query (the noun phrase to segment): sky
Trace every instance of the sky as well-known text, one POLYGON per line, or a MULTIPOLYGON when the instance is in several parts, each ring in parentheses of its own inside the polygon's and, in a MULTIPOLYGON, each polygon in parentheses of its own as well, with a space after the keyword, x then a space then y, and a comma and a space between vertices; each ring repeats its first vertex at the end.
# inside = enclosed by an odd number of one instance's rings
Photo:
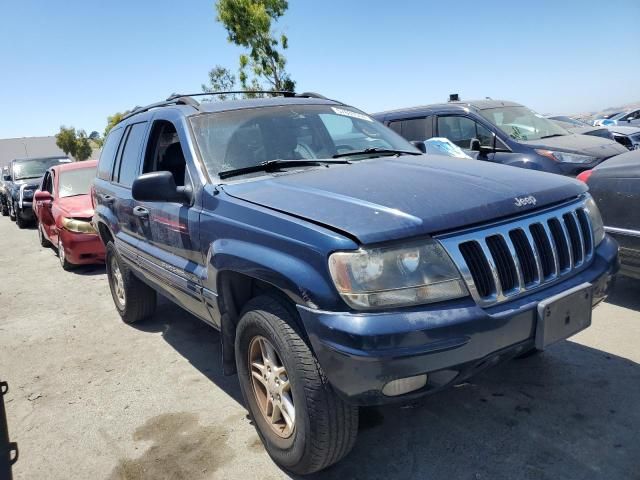
MULTIPOLYGON (((287 70, 297 83, 296 90, 318 92, 370 112, 445 101, 450 93, 459 93, 462 99, 492 97, 520 102, 541 113, 579 113, 640 101, 640 0, 514 1, 346 0, 289 0, 289 10, 274 27, 288 36, 287 70)), ((56 134, 61 125, 103 132, 108 114, 164 99, 173 92, 199 92, 209 70, 217 64, 236 70, 241 49, 227 42, 225 29, 215 19, 214 0, 111 0, 107 3, 97 0, 0 0, 0 138, 56 134)))

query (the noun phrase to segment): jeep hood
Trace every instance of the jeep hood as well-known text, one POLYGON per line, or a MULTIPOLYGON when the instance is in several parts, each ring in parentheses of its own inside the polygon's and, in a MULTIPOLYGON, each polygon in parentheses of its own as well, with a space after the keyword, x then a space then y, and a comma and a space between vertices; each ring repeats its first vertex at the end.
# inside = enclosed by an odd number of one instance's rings
POLYGON ((223 190, 234 197, 311 221, 351 235, 366 244, 441 232, 523 213, 527 211, 575 197, 587 190, 583 183, 558 175, 477 161, 430 155, 393 158, 389 157, 268 176, 222 186, 223 190), (514 199, 531 196, 535 197, 536 203, 528 202, 518 208, 514 199))
POLYGON ((519 139, 519 142, 528 146, 535 148, 564 151, 565 152, 588 155, 603 159, 628 151, 625 147, 613 140, 591 135, 570 134, 572 135, 567 135, 536 140, 524 141, 519 139))

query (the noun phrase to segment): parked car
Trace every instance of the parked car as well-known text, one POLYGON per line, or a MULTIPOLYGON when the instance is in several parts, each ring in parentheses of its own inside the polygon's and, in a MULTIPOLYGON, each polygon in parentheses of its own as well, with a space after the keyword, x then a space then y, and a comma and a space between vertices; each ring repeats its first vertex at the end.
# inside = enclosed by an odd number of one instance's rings
POLYGON ((270 98, 197 103, 192 96, 171 96, 167 101, 136 109, 113 128, 106 139, 94 183, 94 225, 106 246, 108 280, 116 309, 125 322, 134 323, 153 314, 158 291, 221 332, 224 372, 237 372, 241 389, 256 430, 273 460, 290 471, 305 475, 337 462, 353 448, 358 428, 358 406, 408 401, 458 383, 499 361, 544 348, 589 326, 592 308, 605 297, 617 266, 617 244, 604 233, 598 211, 583 183, 557 175, 434 155, 425 156, 405 140, 358 109, 314 94, 287 95, 270 98))
POLYGON ((617 125, 640 126, 640 109, 634 109, 619 113, 608 118, 599 120, 600 124, 604 126, 617 125))
POLYGON ((378 113, 373 116, 410 141, 421 141, 434 136, 445 137, 462 148, 472 152, 476 159, 524 168, 574 176, 584 170, 592 168, 607 158, 625 152, 624 148, 612 140, 591 136, 572 134, 552 121, 517 103, 498 100, 481 100, 469 102, 453 101, 442 104, 402 109, 378 113))
POLYGON ((618 115, 621 112, 614 112, 610 113, 599 115, 593 120, 592 124, 595 126, 600 126, 602 125, 602 121, 613 117, 618 115))
POLYGON ((594 127, 586 123, 567 116, 554 116, 549 118, 557 122, 564 128, 573 133, 600 136, 600 137, 613 139, 630 150, 640 148, 640 127, 636 127, 620 125, 614 125, 594 127))
POLYGON ((91 222, 94 211, 89 189, 96 174, 97 160, 59 165, 49 168, 43 177, 40 187, 34 194, 34 209, 40 243, 44 247, 56 246, 61 265, 66 271, 78 265, 98 263, 104 262, 105 254, 104 247, 91 222))
POLYGON ((3 167, 0 173, 0 212, 2 216, 8 216, 9 212, 7 196, 7 186, 11 179, 10 170, 8 165, 3 167))
POLYGON ((625 275, 640 279, 640 217, 637 206, 640 201, 640 150, 636 150, 615 157, 606 161, 592 170, 586 171, 579 175, 578 179, 583 181, 587 184, 592 195, 602 214, 605 231, 617 240, 620 247, 621 273, 625 275))
POLYGON ((613 134, 606 127, 589 125, 588 123, 566 116, 548 116, 547 118, 556 122, 563 128, 571 133, 596 136, 609 139, 614 140, 613 134))
POLYGON ((9 215, 12 220, 15 220, 19 228, 25 228, 35 219, 32 208, 33 194, 40 184, 42 177, 48 168, 54 165, 65 163, 72 161, 66 157, 44 157, 38 158, 17 159, 12 161, 10 165, 10 170, 11 180, 6 183, 8 201, 9 215))

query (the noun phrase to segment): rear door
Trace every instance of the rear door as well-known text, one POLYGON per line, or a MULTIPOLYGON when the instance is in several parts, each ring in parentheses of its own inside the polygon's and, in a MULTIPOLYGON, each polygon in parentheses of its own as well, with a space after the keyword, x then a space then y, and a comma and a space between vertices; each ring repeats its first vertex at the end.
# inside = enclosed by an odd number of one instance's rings
POLYGON ((115 159, 112 176, 110 200, 117 222, 115 236, 119 252, 133 260, 137 257, 140 241, 144 237, 143 224, 135 209, 137 205, 131 194, 131 185, 140 172, 142 153, 149 124, 146 120, 126 125, 115 159))

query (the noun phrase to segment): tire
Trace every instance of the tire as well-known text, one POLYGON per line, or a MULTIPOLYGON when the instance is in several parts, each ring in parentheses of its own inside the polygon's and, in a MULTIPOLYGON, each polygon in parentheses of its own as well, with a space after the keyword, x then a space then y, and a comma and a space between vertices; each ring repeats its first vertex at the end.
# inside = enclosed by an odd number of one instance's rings
MULTIPOLYGON (((309 474, 323 469, 337 462, 349 453, 355 443, 358 427, 358 408, 344 402, 334 391, 296 323, 295 312, 285 307, 282 302, 273 297, 267 295, 253 298, 244 309, 237 327, 235 349, 236 364, 242 393, 255 427, 268 453, 278 465, 296 474, 309 474), (292 428, 284 425, 285 414, 279 414, 280 424, 274 428, 257 402, 278 391, 274 385, 277 368, 267 374, 266 368, 257 370, 253 365, 260 364, 260 355, 250 358, 254 351, 262 352, 265 341, 273 347, 274 357, 285 370, 282 384, 288 384, 288 390, 282 396, 275 394, 276 400, 285 399, 280 403, 284 406, 293 404, 295 421, 292 428), (254 385, 252 372, 265 372, 269 380, 260 380, 254 385)), ((263 359, 262 366, 274 364, 263 359)), ((277 410, 273 407, 272 414, 277 410)))
POLYGON ((0 201, 0 209, 2 216, 8 216, 9 214, 8 203, 7 205, 6 201, 0 201))
POLYGON ((12 201, 11 207, 9 209, 9 216, 11 221, 15 221, 16 220, 15 211, 15 205, 12 201))
POLYGON ((21 210, 17 209, 15 213, 16 221, 18 228, 23 229, 27 228, 29 226, 29 222, 23 218, 21 210))
POLYGON ((76 266, 68 261, 66 257, 65 251, 61 240, 59 237, 58 242, 57 251, 59 260, 62 267, 64 271, 69 271, 73 270, 76 266))
POLYGON ((53 246, 51 242, 46 238, 42 229, 42 225, 38 222, 37 226, 38 230, 38 236, 40 245, 44 248, 49 248, 53 246))
POLYGON ((138 322, 147 318, 154 313, 156 305, 156 293, 153 289, 136 277, 129 268, 122 260, 117 251, 113 242, 109 241, 106 246, 106 266, 110 290, 117 310, 124 322, 128 324, 132 324, 138 322))

